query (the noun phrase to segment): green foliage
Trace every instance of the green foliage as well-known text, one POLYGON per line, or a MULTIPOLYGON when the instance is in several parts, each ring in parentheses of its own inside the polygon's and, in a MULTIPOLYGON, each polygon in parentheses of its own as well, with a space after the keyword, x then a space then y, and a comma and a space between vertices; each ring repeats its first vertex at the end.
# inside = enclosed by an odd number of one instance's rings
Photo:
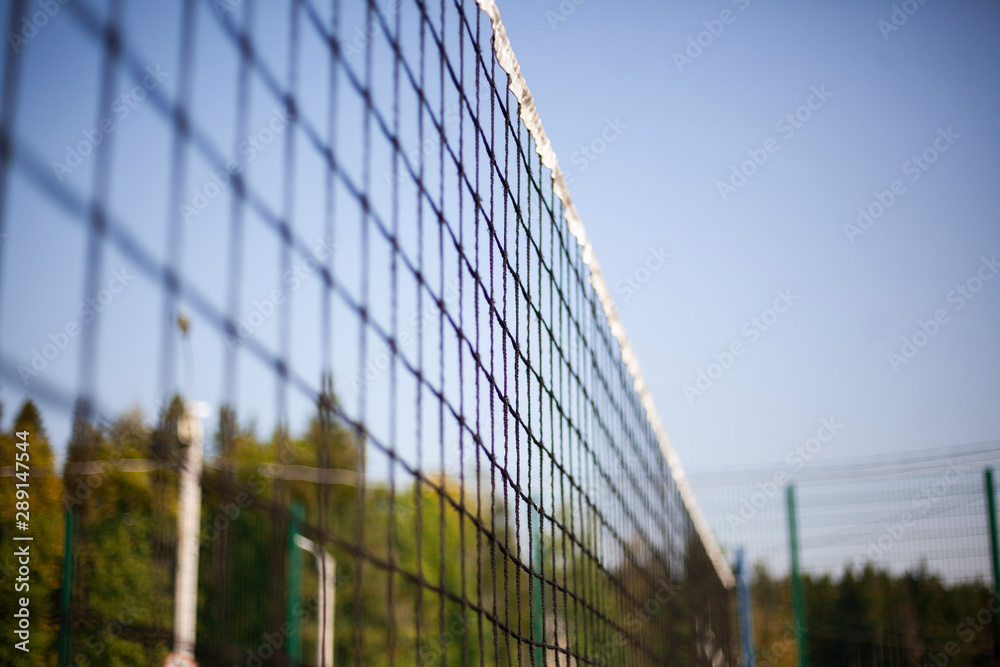
POLYGON ((0 558, 0 585, 5 591, 0 597, 0 633, 5 638, 0 644, 0 664, 46 665, 55 664, 47 656, 54 654, 59 620, 55 612, 62 570, 63 538, 63 515, 59 499, 62 485, 54 469, 53 455, 40 413, 32 401, 26 401, 15 418, 10 433, 0 433, 0 449, 3 453, 3 466, 14 465, 16 452, 22 452, 15 445, 23 441, 15 434, 27 432, 28 474, 29 531, 17 531, 15 523, 17 478, 5 478, 0 486, 0 542, 3 546, 3 554, 0 558), (28 654, 14 648, 14 614, 21 596, 30 599, 31 635, 28 654), (14 548, 30 543, 30 574, 26 581, 19 581, 18 569, 20 564, 14 554, 14 548), (33 536, 33 541, 17 543, 11 540, 15 536, 33 536))
MULTIPOLYGON (((499 499, 481 502, 473 484, 445 476, 399 475, 409 484, 363 482, 365 446, 362 437, 335 419, 335 400, 329 391, 319 399, 313 419, 298 437, 281 427, 263 439, 229 407, 222 406, 213 440, 220 459, 203 472, 197 655, 202 665, 267 664, 271 656, 284 654, 297 627, 304 663, 311 663, 318 638, 318 570, 315 556, 289 544, 294 530, 321 545, 335 558, 335 651, 337 663, 381 665, 458 664, 531 664, 532 651, 509 637, 532 638, 540 600, 544 600, 543 637, 607 664, 711 664, 733 645, 727 596, 711 575, 712 566, 694 531, 688 531, 676 553, 666 553, 636 536, 612 558, 591 511, 558 506, 553 517, 569 529, 565 536, 546 518, 544 548, 531 555, 528 546, 538 528, 537 515, 528 531, 524 498, 509 508, 499 499), (336 483, 307 482, 294 477, 318 469, 329 471, 336 483), (293 568, 301 571, 299 590, 287 590, 293 568), (302 601, 288 618, 289 595, 302 601), (301 521, 293 523, 291 506, 302 507, 301 521)), ((39 410, 28 401, 19 412, 12 429, 30 432, 32 464, 32 654, 15 656, 11 642, 0 643, 0 664, 55 665, 66 509, 73 510, 76 522, 71 599, 71 663, 79 667, 160 664, 172 645, 178 467, 185 447, 176 434, 184 406, 175 396, 151 425, 135 410, 99 427, 82 404, 77 408, 62 477, 57 473, 39 410), (125 471, 134 458, 154 464, 147 472, 125 471)), ((981 585, 948 586, 923 570, 898 577, 870 568, 842 576, 804 579, 812 665, 922 665, 953 641, 960 651, 948 665, 991 665, 992 625, 973 630, 966 618, 989 608, 989 591, 981 585)), ((759 667, 795 666, 796 629, 792 624, 788 583, 756 568, 753 601, 759 667)), ((7 544, 14 531, 13 484, 0 486, 0 538, 7 544)), ((14 599, 0 595, 0 626, 10 636, 14 599)), ((8 584, 17 568, 9 553, 0 558, 0 576, 8 584)), ((13 452, 16 435, 0 432, 3 451, 13 452)))
MULTIPOLYGON (((868 565, 861 571, 847 570, 838 581, 829 576, 804 578, 811 667, 902 665, 920 667, 933 661, 931 655, 943 655, 950 667, 968 667, 994 664, 993 623, 998 621, 990 610, 990 591, 985 585, 970 583, 949 586, 923 568, 898 577, 868 565), (990 618, 985 625, 968 622, 978 615, 990 618), (954 656, 943 653, 950 644, 958 651, 954 656)), ((788 580, 772 580, 762 567, 755 570, 752 592, 758 667, 796 665, 796 634, 792 619, 788 580)))

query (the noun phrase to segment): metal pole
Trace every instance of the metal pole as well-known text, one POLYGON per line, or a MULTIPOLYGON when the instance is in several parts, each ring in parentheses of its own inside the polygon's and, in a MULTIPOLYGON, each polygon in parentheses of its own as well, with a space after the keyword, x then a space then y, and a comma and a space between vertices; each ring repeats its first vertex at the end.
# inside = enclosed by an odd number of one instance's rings
POLYGON ((335 611, 335 590, 336 562, 333 556, 324 549, 322 564, 320 568, 320 575, 324 583, 323 589, 324 593, 323 601, 320 607, 322 614, 320 621, 323 632, 321 636, 320 646, 317 650, 318 656, 321 652, 324 659, 319 662, 320 667, 334 667, 334 633, 335 611))
MULTIPOLYGON (((994 585, 993 593, 996 600, 1000 601, 1000 547, 998 547, 998 536, 996 508, 992 469, 987 467, 985 471, 985 482, 992 557, 992 565, 994 585)), ((997 637, 997 654, 1000 654, 1000 620, 993 618, 997 637)))
POLYGON ((737 550, 736 562, 736 572, 738 584, 738 595, 742 645, 744 656, 744 667, 755 667, 755 650, 753 634, 753 620, 749 581, 745 568, 744 552, 742 548, 737 550))
POLYGON ((178 434, 181 441, 186 444, 180 474, 180 486, 178 506, 178 535, 174 614, 174 653, 193 658, 196 640, 196 626, 201 497, 201 480, 203 453, 203 433, 199 415, 201 406, 186 402, 184 413, 178 423, 178 434))
POLYGON ((301 560, 298 556, 296 541, 296 537, 303 514, 303 508, 300 502, 292 502, 287 555, 288 561, 288 573, 286 599, 286 619, 289 627, 288 640, 288 656, 292 661, 293 666, 301 664, 302 658, 302 646, 300 628, 301 613, 300 596, 302 575, 301 570, 301 560))
MULTIPOLYGON (((533 612, 533 618, 532 639, 536 642, 540 643, 544 642, 544 611, 542 601, 542 592, 540 574, 536 577, 533 573, 531 583, 531 608, 533 612)), ((534 513, 536 520, 534 526, 537 531, 534 535, 532 551, 531 566, 534 573, 540 573, 542 565, 542 550, 541 545, 540 514, 529 506, 529 511, 534 513)), ((536 646, 533 651, 535 667, 543 667, 545 663, 544 649, 540 646, 536 646)))
POLYGON ((798 667, 808 667, 808 648, 804 598, 799 566, 794 484, 787 487, 787 505, 789 529, 791 558, 792 597, 794 618, 798 640, 798 667))
POLYGON ((335 586, 335 559, 326 549, 300 534, 296 534, 294 538, 296 545, 316 556, 319 582, 318 589, 319 614, 318 618, 317 663, 318 667, 332 667, 333 663, 334 606, 335 586))
POLYGON ((61 667, 70 667, 69 657, 71 642, 71 628, 70 605, 72 586, 72 581, 74 534, 74 515, 72 510, 68 510, 65 515, 65 533, 62 588, 60 594, 60 628, 58 638, 58 659, 57 664, 61 667))

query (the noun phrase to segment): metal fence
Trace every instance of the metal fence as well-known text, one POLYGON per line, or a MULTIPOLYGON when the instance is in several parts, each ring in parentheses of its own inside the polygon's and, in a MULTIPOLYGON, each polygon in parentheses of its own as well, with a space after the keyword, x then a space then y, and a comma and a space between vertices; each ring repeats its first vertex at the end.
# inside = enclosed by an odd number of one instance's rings
POLYGON ((781 466, 766 469, 702 471, 690 477, 710 523, 728 555, 742 554, 741 580, 748 588, 742 615, 744 624, 753 628, 751 653, 759 665, 798 665, 801 646, 809 665, 984 665, 997 663, 1000 638, 996 584, 996 491, 991 472, 1000 461, 1000 443, 988 442, 956 448, 836 461, 817 458, 823 444, 816 438, 791 452, 781 466), (796 601, 796 579, 802 596, 796 601))
MULTIPOLYGON (((32 524, 22 530, 4 510, 0 539, 30 532, 34 541, 31 655, 0 645, 3 662, 73 665, 161 664, 169 651, 193 652, 201 664, 512 665, 738 665, 731 572, 701 518, 666 439, 493 2, 185 0, 177 3, 14 1, 7 6, 0 125, 0 362, 6 406, 21 405, 2 448, 13 453, 23 432, 31 455, 32 524)), ((4 591, 1 627, 8 637, 16 601, 4 591)))

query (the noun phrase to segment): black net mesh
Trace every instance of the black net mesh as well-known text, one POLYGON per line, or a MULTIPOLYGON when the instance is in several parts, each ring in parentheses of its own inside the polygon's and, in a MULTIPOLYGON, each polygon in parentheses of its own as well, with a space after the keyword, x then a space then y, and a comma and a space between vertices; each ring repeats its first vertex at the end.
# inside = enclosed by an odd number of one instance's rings
POLYGON ((38 655, 59 653, 73 664, 159 664, 172 647, 179 475, 190 441, 177 427, 205 401, 196 651, 201 665, 325 664, 328 621, 337 665, 736 665, 731 598, 691 520, 594 289, 581 247, 568 231, 563 208, 493 52, 491 22, 471 0, 356 2, 216 0, 156 4, 80 1, 8 4, 7 27, 17 34, 37 11, 48 11, 46 25, 4 54, 0 138, 0 307, 0 361, 7 402, 34 401, 16 417, 35 437, 34 485, 50 484, 53 498, 36 500, 35 515, 49 522, 51 544, 37 565, 50 596, 39 596, 38 655), (333 588, 332 617, 322 607, 327 584, 333 588))

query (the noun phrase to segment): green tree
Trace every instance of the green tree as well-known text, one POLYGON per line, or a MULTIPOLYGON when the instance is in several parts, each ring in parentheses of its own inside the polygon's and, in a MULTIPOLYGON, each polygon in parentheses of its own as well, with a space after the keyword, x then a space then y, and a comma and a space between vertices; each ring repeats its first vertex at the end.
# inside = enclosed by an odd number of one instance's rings
POLYGON ((0 631, 6 639, 0 646, 0 664, 53 665, 58 627, 58 604, 61 581, 64 525, 60 502, 61 482, 54 468, 53 454, 40 412, 34 403, 28 399, 22 406, 15 418, 10 432, 0 434, 0 449, 4 454, 3 466, 14 466, 16 453, 27 453, 28 477, 27 497, 18 498, 15 483, 22 483, 18 477, 6 478, 0 489, 0 505, 3 509, 0 518, 0 541, 6 546, 0 564, 0 583, 5 589, 5 594, 0 596, 0 631), (30 655, 13 648, 14 612, 21 596, 30 599, 30 655), (19 561, 14 555, 14 547, 27 546, 30 552, 29 575, 26 582, 18 581, 19 561), (16 530, 16 502, 26 502, 29 531, 16 530), (13 536, 27 536, 34 538, 29 542, 13 542, 13 536), (15 590, 15 585, 25 585, 29 588, 15 590))

